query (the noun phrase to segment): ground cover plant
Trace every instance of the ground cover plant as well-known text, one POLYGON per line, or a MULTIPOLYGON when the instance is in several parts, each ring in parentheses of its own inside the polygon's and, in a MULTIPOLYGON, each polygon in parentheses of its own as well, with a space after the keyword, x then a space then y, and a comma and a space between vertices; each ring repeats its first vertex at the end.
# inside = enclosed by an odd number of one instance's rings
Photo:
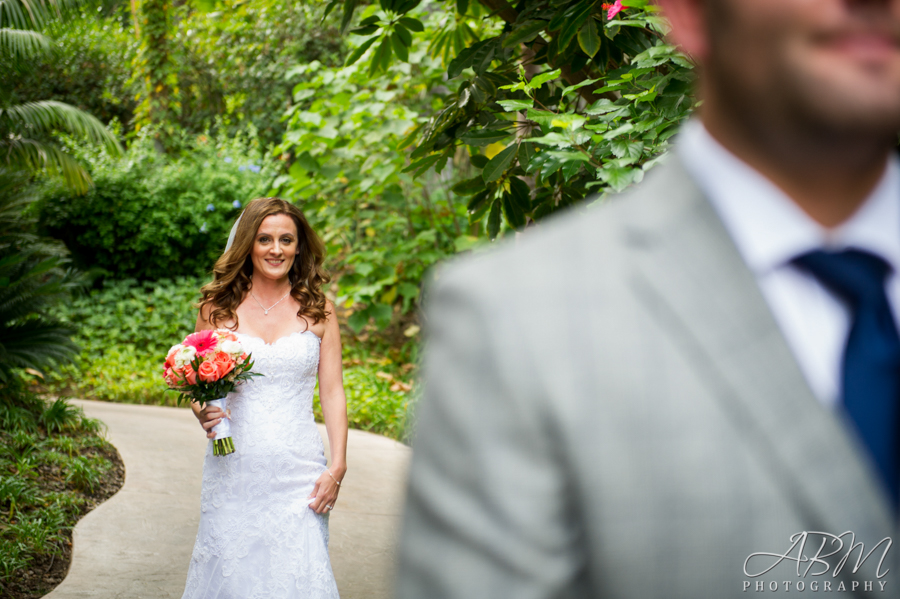
POLYGON ((71 530, 81 517, 116 492, 124 482, 124 467, 118 453, 102 436, 102 423, 86 418, 81 410, 62 399, 48 400, 38 397, 18 383, 0 387, 0 594, 11 599, 30 599, 41 597, 62 581, 67 572, 71 554, 71 530))

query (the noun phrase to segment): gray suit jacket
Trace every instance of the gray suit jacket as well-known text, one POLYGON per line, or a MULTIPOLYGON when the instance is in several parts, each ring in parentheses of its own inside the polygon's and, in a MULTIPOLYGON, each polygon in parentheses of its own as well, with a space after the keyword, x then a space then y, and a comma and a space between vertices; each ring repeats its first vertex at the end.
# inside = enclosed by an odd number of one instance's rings
POLYGON ((495 252, 462 260, 440 272, 427 304, 426 392, 419 408, 399 560, 398 595, 401 599, 599 597, 672 598, 735 597, 776 592, 810 595, 846 590, 839 596, 891 597, 900 595, 896 546, 878 566, 896 526, 886 498, 858 442, 839 415, 823 407, 811 393, 754 280, 718 217, 673 155, 633 191, 605 206, 563 216, 495 252), (861 548, 858 544, 841 568, 840 560, 860 541, 870 556, 853 575, 861 548), (848 534, 840 541, 801 532, 848 534))

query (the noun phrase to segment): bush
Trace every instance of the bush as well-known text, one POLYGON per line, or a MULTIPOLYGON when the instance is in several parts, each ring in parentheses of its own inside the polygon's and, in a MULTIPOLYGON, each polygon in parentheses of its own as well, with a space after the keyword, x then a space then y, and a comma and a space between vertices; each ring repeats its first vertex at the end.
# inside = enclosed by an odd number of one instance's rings
POLYGON ((78 267, 100 271, 115 278, 134 278, 145 280, 199 275, 208 272, 222 251, 231 225, 245 203, 267 191, 272 166, 263 159, 252 134, 242 138, 214 140, 204 135, 184 140, 181 155, 171 158, 156 154, 149 135, 140 138, 121 160, 113 160, 104 154, 80 152, 87 162, 96 186, 85 195, 75 195, 59 185, 47 184, 37 205, 39 223, 45 233, 64 241, 78 267))

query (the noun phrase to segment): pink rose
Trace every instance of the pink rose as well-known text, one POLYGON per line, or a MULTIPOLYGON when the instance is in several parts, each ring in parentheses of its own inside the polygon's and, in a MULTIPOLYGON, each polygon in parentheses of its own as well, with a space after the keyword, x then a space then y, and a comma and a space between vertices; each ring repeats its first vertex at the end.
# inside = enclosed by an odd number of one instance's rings
POLYGON ((178 386, 178 380, 176 376, 171 367, 165 367, 164 370, 164 378, 168 386, 173 388, 178 386))
POLYGON ((201 381, 210 383, 216 381, 220 378, 219 371, 216 362, 207 360, 200 364, 198 373, 201 381))

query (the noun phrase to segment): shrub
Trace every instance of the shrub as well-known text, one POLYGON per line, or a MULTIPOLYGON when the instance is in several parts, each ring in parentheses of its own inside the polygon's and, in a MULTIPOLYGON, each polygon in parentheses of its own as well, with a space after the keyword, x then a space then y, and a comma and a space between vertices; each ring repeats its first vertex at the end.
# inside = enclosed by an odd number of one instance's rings
POLYGON ((39 420, 48 433, 58 432, 75 427, 79 424, 82 415, 81 410, 75 406, 68 404, 64 398, 58 398, 48 405, 41 413, 39 420))
POLYGON ((124 159, 114 160, 101 153, 80 152, 82 159, 87 161, 96 187, 79 197, 56 184, 47 184, 37 205, 38 220, 44 232, 64 242, 71 252, 76 265, 84 269, 94 269, 117 278, 134 278, 145 280, 199 275, 208 272, 222 251, 231 225, 245 203, 267 191, 272 167, 260 154, 251 132, 247 137, 232 140, 203 136, 182 140, 182 154, 174 157, 161 156, 154 150, 150 136, 141 137, 128 151, 124 159))

